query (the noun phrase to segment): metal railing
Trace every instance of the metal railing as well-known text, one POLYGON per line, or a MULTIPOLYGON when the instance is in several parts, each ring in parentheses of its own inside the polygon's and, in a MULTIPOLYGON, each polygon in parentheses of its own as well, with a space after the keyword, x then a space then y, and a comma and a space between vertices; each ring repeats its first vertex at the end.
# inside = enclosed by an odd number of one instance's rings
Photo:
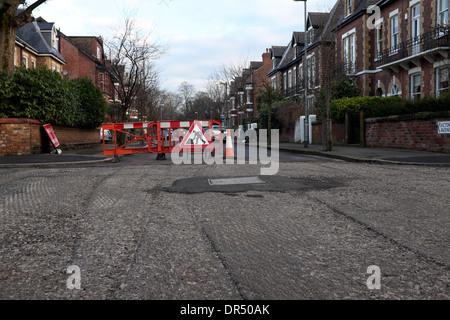
POLYGON ((431 31, 425 33, 419 36, 403 42, 394 47, 389 48, 381 52, 376 63, 377 66, 381 66, 387 64, 412 56, 434 49, 442 47, 450 47, 450 37, 449 28, 445 27, 446 28, 437 28, 431 31))

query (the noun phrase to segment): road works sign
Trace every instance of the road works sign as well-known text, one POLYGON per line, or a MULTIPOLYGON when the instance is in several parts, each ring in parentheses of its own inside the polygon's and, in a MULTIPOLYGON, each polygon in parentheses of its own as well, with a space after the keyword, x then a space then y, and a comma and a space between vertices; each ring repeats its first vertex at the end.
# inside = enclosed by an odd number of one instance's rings
POLYGON ((60 144, 57 138, 51 125, 49 124, 47 124, 43 126, 49 137, 53 146, 58 153, 59 154, 61 154, 62 151, 59 149, 60 145, 60 144))
POLYGON ((208 136, 205 132, 200 122, 196 120, 194 121, 189 130, 180 144, 180 148, 184 149, 187 148, 193 150, 202 150, 212 144, 208 136))

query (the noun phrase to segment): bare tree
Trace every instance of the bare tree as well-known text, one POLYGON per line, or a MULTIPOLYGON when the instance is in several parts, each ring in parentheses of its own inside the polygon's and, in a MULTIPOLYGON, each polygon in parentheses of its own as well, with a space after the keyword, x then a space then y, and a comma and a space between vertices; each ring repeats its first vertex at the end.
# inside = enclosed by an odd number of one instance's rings
POLYGON ((9 76, 14 69, 14 54, 16 33, 18 29, 28 23, 33 21, 32 13, 37 7, 46 2, 46 0, 40 0, 32 2, 21 0, 0 0, 0 70, 4 70, 9 76))
POLYGON ((237 61, 229 64, 224 64, 221 66, 211 74, 209 76, 207 80, 208 82, 208 93, 211 99, 219 104, 218 108, 217 113, 224 114, 226 113, 226 100, 228 91, 232 92, 235 85, 240 82, 239 78, 242 78, 243 72, 248 66, 248 58, 242 58, 237 61))
POLYGON ((191 84, 185 81, 179 85, 178 90, 181 96, 182 96, 184 107, 184 115, 187 116, 191 111, 193 100, 196 93, 195 87, 191 84))
POLYGON ((338 81, 346 79, 346 68, 339 64, 337 62, 335 54, 335 43, 323 42, 320 45, 320 64, 321 69, 320 74, 320 90, 316 97, 316 107, 322 120, 322 139, 325 146, 325 151, 331 151, 333 147, 332 144, 332 121, 330 113, 332 99, 335 94, 334 86, 338 81))
POLYGON ((157 107, 159 114, 159 118, 166 120, 175 120, 180 118, 182 112, 183 100, 182 96, 179 94, 171 92, 164 90, 158 92, 158 107, 157 107))
POLYGON ((111 67, 111 71, 119 86, 116 87, 120 102, 122 113, 122 117, 121 121, 127 120, 127 113, 136 101, 139 92, 148 92, 154 86, 157 79, 157 73, 155 65, 155 61, 165 52, 165 48, 159 44, 150 42, 150 34, 143 35, 139 32, 137 27, 133 18, 125 18, 123 29, 117 30, 112 39, 106 42, 106 47, 110 49, 111 67))

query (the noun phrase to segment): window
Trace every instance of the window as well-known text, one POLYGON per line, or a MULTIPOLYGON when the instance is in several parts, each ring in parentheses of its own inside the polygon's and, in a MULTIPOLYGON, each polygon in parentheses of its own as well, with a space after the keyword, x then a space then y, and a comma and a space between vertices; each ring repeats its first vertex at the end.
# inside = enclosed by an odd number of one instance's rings
POLYGON ((296 86, 297 86, 297 67, 294 67, 293 72, 293 85, 296 86))
POLYGON ((448 14, 449 4, 449 0, 437 0, 438 4, 438 23, 437 21, 438 26, 447 26, 448 22, 448 14))
POLYGON ((119 100, 119 93, 120 87, 119 83, 114 83, 115 91, 114 89, 115 95, 115 102, 118 102, 119 100))
POLYGON ((299 78, 302 82, 304 78, 304 69, 303 64, 300 64, 299 71, 299 78))
POLYGON ((355 37, 355 33, 351 33, 343 38, 343 48, 344 60, 345 66, 347 73, 354 73, 355 71, 355 58, 356 54, 355 37))
POLYGON ((102 56, 101 53, 101 49, 98 45, 97 47, 97 59, 100 60, 101 60, 102 56))
POLYGON ((420 73, 415 73, 417 74, 413 74, 410 76, 411 82, 411 99, 419 99, 421 95, 421 77, 420 73))
POLYGON ((382 25, 378 25, 380 26, 376 29, 376 48, 377 52, 376 54, 377 58, 380 58, 382 56, 383 48, 383 30, 382 25))
POLYGON ((104 73, 100 73, 100 84, 102 91, 105 91, 105 75, 104 73))
POLYGON ((23 56, 22 59, 21 64, 22 62, 22 66, 25 66, 23 67, 28 68, 28 58, 27 56, 23 56))
POLYGON ((308 45, 312 44, 314 35, 314 29, 311 27, 308 31, 308 45))
POLYGON ((292 70, 289 70, 288 73, 288 88, 291 88, 292 86, 292 70))
POLYGON ((346 15, 350 15, 352 13, 353 1, 354 0, 346 0, 346 15))
POLYGON ((411 35, 413 44, 412 49, 412 54, 416 54, 420 52, 420 4, 417 4, 412 7, 411 8, 411 35))
POLYGON ((315 83, 315 56, 312 56, 308 57, 308 88, 314 87, 315 83))
POLYGON ((286 71, 283 75, 283 87, 285 91, 287 88, 287 74, 286 71))
POLYGON ((31 65, 31 66, 34 70, 36 67, 36 60, 32 60, 31 65))
POLYGON ((271 85, 272 89, 276 90, 277 89, 276 84, 276 78, 275 76, 271 78, 271 85))
POLYGON ((440 96, 442 92, 448 91, 449 87, 449 68, 447 67, 442 67, 444 68, 440 68, 436 69, 436 97, 440 96))
POLYGON ((57 36, 57 31, 55 26, 53 26, 51 33, 51 44, 53 48, 58 49, 59 45, 59 43, 58 45, 59 40, 57 36))
POLYGON ((398 17, 398 15, 395 15, 390 18, 391 32, 391 50, 392 52, 396 52, 398 51, 399 39, 398 17))
POLYGON ((394 84, 393 86, 392 84, 391 91, 391 96, 398 96, 399 94, 399 89, 397 85, 398 84, 394 84))

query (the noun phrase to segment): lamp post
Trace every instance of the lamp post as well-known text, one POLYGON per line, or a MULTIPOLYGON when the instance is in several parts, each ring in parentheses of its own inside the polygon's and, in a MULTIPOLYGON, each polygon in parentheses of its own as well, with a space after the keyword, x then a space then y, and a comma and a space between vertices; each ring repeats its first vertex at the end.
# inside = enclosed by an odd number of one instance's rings
POLYGON ((307 0, 294 0, 292 1, 299 2, 304 2, 304 76, 305 82, 304 80, 305 86, 304 100, 305 106, 305 124, 304 129, 305 127, 304 140, 304 147, 308 149, 309 141, 309 118, 307 100, 308 81, 307 64, 307 27, 307 0))

